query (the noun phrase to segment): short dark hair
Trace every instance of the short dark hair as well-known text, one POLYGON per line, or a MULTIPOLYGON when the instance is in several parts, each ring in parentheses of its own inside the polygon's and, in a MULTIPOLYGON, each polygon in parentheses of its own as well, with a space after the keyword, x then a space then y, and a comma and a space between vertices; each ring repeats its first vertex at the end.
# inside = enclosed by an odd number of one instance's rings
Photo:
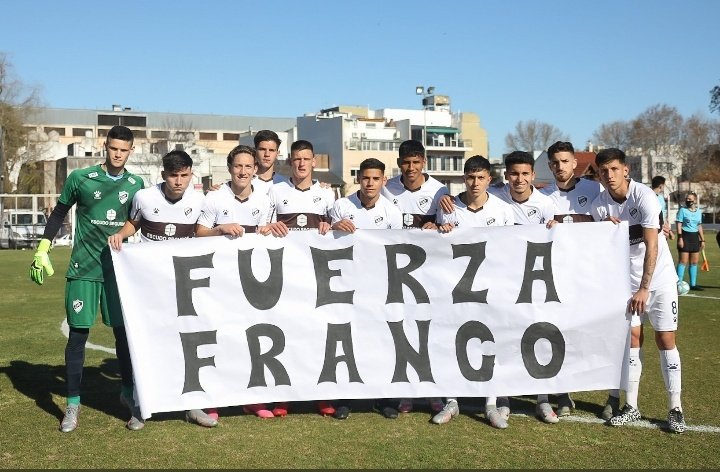
POLYGON ((414 140, 407 140, 402 142, 399 148, 399 159, 402 159, 406 157, 425 157, 425 149, 422 143, 418 141, 414 140))
POLYGON ((621 150, 617 148, 607 148, 598 152, 596 156, 595 162, 597 166, 603 165, 609 162, 614 160, 618 160, 621 164, 625 164, 626 157, 625 153, 621 150))
POLYGON ((114 139, 120 140, 132 143, 134 142, 134 136, 132 131, 128 128, 120 125, 116 125, 111 128, 108 132, 106 137, 106 141, 114 139))
POLYGON ((362 174, 363 171, 367 169, 379 169, 384 174, 386 166, 383 162, 375 158, 367 158, 361 162, 359 169, 359 174, 362 174))
POLYGON ((533 170, 535 161, 533 157, 529 152, 521 151, 513 151, 505 157, 504 162, 506 168, 516 164, 529 164, 531 167, 533 170))
POLYGON ((255 134, 254 139, 254 146, 257 148, 260 142, 267 141, 273 141, 279 147, 282 142, 279 137, 274 131, 268 130, 260 130, 255 134))
POLYGON ((651 184, 651 188, 656 189, 654 188, 659 188, 660 186, 665 184, 666 180, 665 177, 661 176, 654 176, 652 179, 651 184))
POLYGON ((256 151, 253 147, 245 145, 238 145, 230 151, 227 157, 227 165, 229 169, 232 165, 236 155, 244 153, 248 154, 252 156, 255 163, 257 165, 256 151))
POLYGON ((314 153, 314 149, 312 143, 306 140, 296 140, 298 141, 293 142, 291 146, 290 153, 296 152, 304 150, 309 150, 314 153))
POLYGON ((561 152, 569 152, 573 154, 575 153, 573 145, 569 142, 557 141, 549 147, 547 151, 548 158, 552 158, 556 153, 561 152))
POLYGON ((466 160, 463 170, 464 174, 468 174, 485 170, 490 174, 491 166, 489 160, 484 157, 480 155, 474 155, 466 160))
POLYGON ((163 169, 166 172, 177 172, 187 168, 192 168, 193 164, 193 160, 185 151, 173 150, 164 155, 162 159, 163 169))

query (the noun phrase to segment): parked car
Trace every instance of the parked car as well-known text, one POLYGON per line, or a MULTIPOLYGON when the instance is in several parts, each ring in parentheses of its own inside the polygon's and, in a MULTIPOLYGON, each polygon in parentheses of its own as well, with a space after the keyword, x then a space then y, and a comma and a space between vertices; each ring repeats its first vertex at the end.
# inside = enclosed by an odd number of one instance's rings
POLYGON ((15 209, 8 209, 3 211, 0 217, 0 248, 34 248, 37 244, 43 233, 45 228, 46 220, 44 213, 38 211, 15 209))
POLYGON ((56 238, 55 239, 53 245, 56 246, 72 246, 73 244, 72 235, 69 233, 56 238))

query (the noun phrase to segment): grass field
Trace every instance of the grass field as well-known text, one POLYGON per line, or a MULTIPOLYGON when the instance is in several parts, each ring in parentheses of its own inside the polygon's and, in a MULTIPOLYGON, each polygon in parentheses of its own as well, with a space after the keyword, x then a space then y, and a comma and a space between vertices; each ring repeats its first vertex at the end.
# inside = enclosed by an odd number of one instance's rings
MULTIPOLYGON (((64 410, 64 348, 66 339, 62 333, 64 274, 71 250, 59 247, 50 254, 57 272, 42 288, 29 281, 28 268, 33 252, 16 250, 0 251, 0 467, 8 468, 490 468, 720 468, 720 396, 717 391, 720 364, 720 251, 708 230, 708 254, 712 271, 700 273, 699 283, 707 289, 681 298, 678 342, 683 364, 683 404, 689 429, 684 435, 673 435, 658 428, 665 422, 667 401, 652 336, 647 337, 639 405, 645 419, 644 427, 610 428, 597 420, 606 392, 583 392, 572 395, 578 406, 574 416, 555 425, 545 425, 531 416, 513 415, 508 430, 494 430, 483 420, 478 399, 461 399, 461 415, 446 426, 430 425, 428 410, 421 409, 391 421, 371 411, 369 402, 362 402, 346 422, 318 416, 308 404, 300 405, 300 412, 281 419, 263 420, 242 413, 239 408, 221 409, 221 425, 210 430, 185 423, 181 413, 155 415, 141 432, 132 432, 124 428, 125 412, 118 402, 119 381, 115 356, 98 350, 87 350, 80 426, 74 433, 62 434, 57 429, 64 410)), ((90 343, 113 347, 112 332, 100 324, 91 330, 90 343)), ((521 398, 512 400, 513 412, 531 412, 535 402, 521 398)))

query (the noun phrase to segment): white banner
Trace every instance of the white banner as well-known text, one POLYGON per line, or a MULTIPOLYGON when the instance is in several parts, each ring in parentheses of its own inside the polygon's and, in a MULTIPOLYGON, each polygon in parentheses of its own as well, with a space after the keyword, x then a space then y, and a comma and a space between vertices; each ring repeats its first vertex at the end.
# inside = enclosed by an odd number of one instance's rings
POLYGON ((443 235, 429 230, 362 230, 352 234, 336 232, 322 236, 313 231, 293 232, 285 238, 249 234, 237 239, 217 237, 127 245, 113 254, 142 414, 279 401, 327 399, 513 395, 583 391, 621 387, 623 358, 630 324, 624 310, 630 296, 627 224, 598 223, 560 224, 548 231, 543 225, 478 228, 443 235))

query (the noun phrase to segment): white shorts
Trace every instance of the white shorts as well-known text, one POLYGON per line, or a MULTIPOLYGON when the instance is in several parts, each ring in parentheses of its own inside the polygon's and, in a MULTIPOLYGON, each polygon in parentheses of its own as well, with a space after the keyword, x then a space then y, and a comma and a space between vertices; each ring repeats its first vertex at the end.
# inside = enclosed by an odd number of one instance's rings
POLYGON ((676 331, 678 324, 678 295, 676 286, 671 286, 667 288, 663 288, 650 292, 646 306, 646 310, 641 317, 631 316, 631 326, 638 326, 644 321, 649 320, 655 331, 676 331))

